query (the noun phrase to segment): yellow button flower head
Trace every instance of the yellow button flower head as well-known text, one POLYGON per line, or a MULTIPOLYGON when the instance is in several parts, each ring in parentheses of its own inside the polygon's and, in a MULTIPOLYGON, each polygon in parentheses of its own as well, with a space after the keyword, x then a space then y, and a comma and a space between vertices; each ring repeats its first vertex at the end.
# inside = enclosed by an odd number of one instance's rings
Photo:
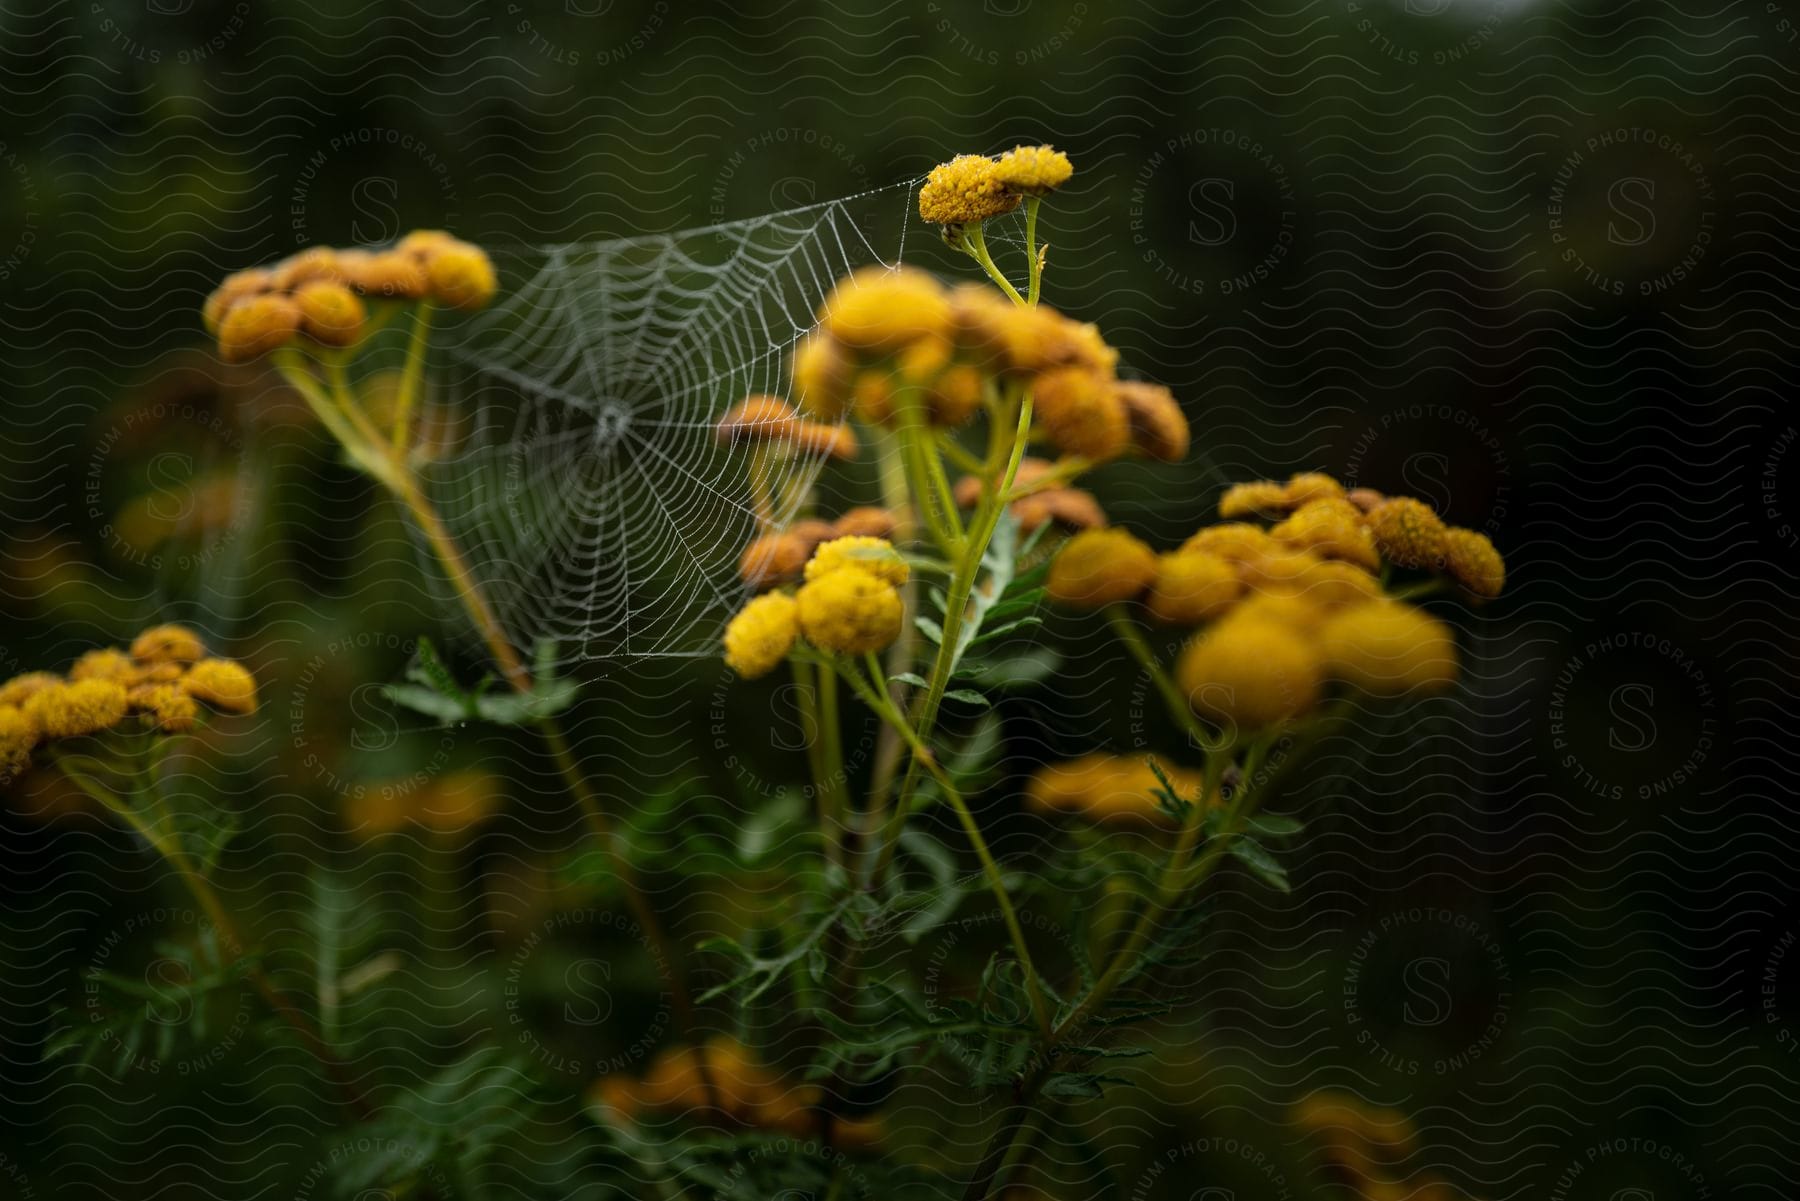
POLYGON ((209 295, 202 308, 203 321, 207 332, 216 335, 225 314, 240 301, 248 297, 274 290, 275 284, 273 271, 258 269, 247 269, 231 274, 209 295))
POLYGON ((845 351, 833 338, 816 331, 802 340, 795 348, 792 365, 793 391, 796 403, 820 420, 832 422, 841 420, 848 410, 851 394, 852 363, 845 351))
POLYGON ((805 579, 811 581, 831 572, 847 567, 860 568, 897 587, 907 582, 911 568, 889 542, 882 538, 852 535, 835 538, 820 545, 805 568, 805 579))
POLYGON ((753 541, 742 554, 739 565, 740 578, 747 584, 760 590, 796 577, 801 573, 817 541, 791 530, 765 534, 753 541))
POLYGON ((19 709, 11 706, 0 706, 0 786, 4 786, 19 775, 29 765, 38 737, 36 723, 19 709))
POLYGON ((999 156, 992 173, 1005 188, 1013 192, 1033 196, 1044 196, 1063 185, 1071 177, 1073 168, 1068 156, 1047 145, 1035 146, 1019 146, 999 156))
POLYGON ((818 318, 825 332, 850 349, 871 354, 894 353, 920 338, 943 338, 948 332, 949 304, 940 285, 930 274, 910 268, 864 267, 838 283, 822 307, 818 318))
POLYGON ((302 330, 316 341, 326 346, 341 347, 353 345, 362 337, 367 315, 362 303, 346 284, 329 280, 316 280, 303 284, 294 291, 294 300, 300 309, 302 330))
POLYGON ((145 685, 132 689, 128 696, 131 708, 147 715, 160 731, 166 733, 181 733, 191 731, 198 723, 199 710, 195 700, 180 685, 171 682, 145 685))
POLYGON ((438 303, 455 309, 472 310, 485 307, 498 291, 498 280, 491 261, 484 251, 467 243, 456 241, 432 250, 425 266, 431 297, 438 303))
POLYGON ((1157 578, 1158 558, 1149 547, 1125 530, 1113 528, 1082 531, 1071 538, 1053 559, 1046 581, 1047 594, 1055 601, 1079 609, 1096 609, 1112 603, 1127 601, 1138 597, 1157 578))
POLYGON ((1270 530, 1271 536, 1289 546, 1310 550, 1324 557, 1343 560, 1371 570, 1378 569, 1380 562, 1374 539, 1363 523, 1361 512, 1344 499, 1321 499, 1304 503, 1288 517, 1270 530))
POLYGON ((1296 597, 1322 612, 1359 605, 1380 598, 1382 594, 1379 582, 1373 574, 1351 563, 1334 560, 1321 560, 1313 563, 1272 587, 1272 595, 1287 595, 1296 597))
POLYGON ((893 513, 887 509, 873 506, 859 506, 846 511, 832 523, 831 529, 833 537, 844 537, 857 535, 890 540, 896 529, 896 521, 893 513))
POLYGON ((766 674, 784 661, 794 645, 798 632, 798 611, 795 599, 783 593, 770 593, 751 600, 728 624, 723 638, 726 664, 744 678, 756 678, 766 674))
POLYGON ((1431 507, 1416 499, 1407 497, 1392 497, 1380 503, 1367 515, 1368 525, 1382 556, 1398 566, 1422 569, 1438 569, 1444 564, 1446 528, 1431 507))
POLYGON ((1124 405, 1129 421, 1131 444, 1149 458, 1167 462, 1178 461, 1187 454, 1191 438, 1189 423, 1169 389, 1160 385, 1131 381, 1121 381, 1114 384, 1114 391, 1124 405))
POLYGON ((221 318, 218 333, 218 345, 221 358, 228 363, 246 363, 287 344, 299 333, 302 317, 300 307, 289 295, 276 293, 263 293, 247 297, 234 304, 221 318))
MULTIPOLYGON (((1094 753, 1064 762, 1049 764, 1036 771, 1026 785, 1025 797, 1028 807, 1047 813, 1068 812, 1105 824, 1133 825, 1168 824, 1159 804, 1160 782, 1144 757, 1094 753)), ((1203 774, 1158 759, 1157 763, 1182 798, 1195 799, 1203 786, 1203 774)))
POLYGON ((345 282, 362 294, 382 299, 415 300, 423 298, 429 290, 429 283, 423 263, 417 256, 394 250, 385 252, 347 251, 340 254, 339 263, 345 282))
POLYGON ((1322 684, 1320 653, 1308 637, 1290 624, 1264 616, 1233 614, 1199 633, 1183 651, 1176 668, 1176 680, 1196 712, 1215 721, 1249 731, 1301 716, 1316 704, 1322 684))
POLYGON ((1009 190, 997 172, 997 165, 993 159, 980 155, 963 155, 933 168, 921 190, 919 198, 920 215, 925 221, 936 224, 961 225, 977 222, 1012 211, 1021 203, 1020 194, 1009 190))
POLYGON ((1231 562, 1205 551, 1185 550, 1159 556, 1156 576, 1146 599, 1147 610, 1156 620, 1174 625, 1194 625, 1213 619, 1229 609, 1241 594, 1242 586, 1231 562))
POLYGON ((25 713, 45 738, 77 737, 111 728, 124 718, 128 709, 126 687, 115 680, 87 679, 47 689, 32 696, 26 704, 25 713))
POLYGON ((308 248, 279 263, 274 270, 274 284, 279 290, 292 292, 305 284, 316 281, 342 282, 344 272, 339 263, 338 252, 329 247, 317 246, 308 248))
POLYGON ((1285 549, 1259 526, 1241 522, 1229 522, 1202 529, 1184 543, 1182 550, 1202 550, 1219 556, 1236 564, 1275 553, 1285 549))
POLYGON ((65 680, 49 672, 30 672, 13 677, 0 686, 0 706, 22 709, 31 697, 48 689, 62 686, 65 680))
POLYGON ((146 629, 133 640, 130 651, 132 657, 137 663, 146 665, 167 663, 189 665, 204 657, 205 649, 198 635, 184 625, 166 624, 146 629))
POLYGON ((1218 512, 1221 517, 1230 520, 1246 517, 1265 517, 1287 512, 1287 491, 1285 486, 1272 480, 1258 480, 1231 485, 1221 499, 1218 512))
POLYGON ((1096 462, 1116 457, 1129 446, 1131 429, 1125 406, 1106 377, 1086 368, 1073 366, 1052 369, 1036 376, 1032 386, 1034 416, 1054 444, 1066 453, 1081 455, 1096 462))
POLYGON ((132 677, 136 666, 128 655, 114 646, 88 651, 81 655, 70 668, 68 678, 73 681, 95 679, 126 681, 132 677))
POLYGON ((1095 498, 1087 491, 1071 488, 1049 488, 1021 498, 1009 505, 1008 510, 1018 522, 1021 531, 1029 533, 1050 522, 1077 530, 1096 529, 1107 525, 1106 515, 1095 498))
POLYGON ((251 714, 257 709, 256 686, 252 674, 239 663, 225 659, 205 658, 195 663, 180 681, 182 688, 192 697, 226 713, 251 714))
POLYGON ((967 423, 981 407, 984 379, 982 371, 973 364, 962 363, 949 366, 934 379, 926 392, 930 423, 945 428, 955 428, 967 423))
POLYGON ((1461 585, 1476 596, 1490 598, 1498 596, 1504 588, 1506 573, 1504 560, 1487 537, 1472 530, 1453 528, 1446 532, 1445 545, 1448 571, 1461 585))
POLYGON ((845 566, 810 579, 797 593, 801 629, 808 641, 824 649, 851 656, 882 650, 899 636, 904 617, 904 605, 892 583, 859 566, 845 566))
POLYGON ((1457 655, 1453 637, 1445 625, 1418 609, 1396 601, 1384 600, 1343 610, 1326 621, 1317 635, 1332 675, 1368 692, 1387 696, 1415 689, 1437 691, 1449 686, 1457 676, 1457 655))
POLYGON ((1321 473, 1302 473, 1291 476, 1284 489, 1284 497, 1287 508, 1294 509, 1313 501, 1344 498, 1345 490, 1334 478, 1321 473))

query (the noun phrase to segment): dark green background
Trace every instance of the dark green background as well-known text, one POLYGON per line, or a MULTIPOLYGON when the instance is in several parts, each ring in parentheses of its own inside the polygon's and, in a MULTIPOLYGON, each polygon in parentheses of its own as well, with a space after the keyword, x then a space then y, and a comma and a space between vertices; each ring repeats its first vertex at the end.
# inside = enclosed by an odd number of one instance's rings
MULTIPOLYGON (((1416 1115, 1429 1144, 1419 1163, 1472 1197, 1788 1196, 1792 1189, 1800 980, 1793 979, 1792 610, 1800 468, 1793 464, 1796 18, 1761 0, 1561 5, 1316 0, 1306 5, 1009 0, 950 4, 255 4, 46 0, 0 12, 0 335, 7 667, 48 667, 167 613, 190 617, 276 679, 238 800, 261 819, 236 869, 270 933, 318 854, 381 873, 331 835, 333 788, 293 762, 296 681, 321 653, 347 681, 392 678, 432 619, 409 586, 400 528, 316 444, 238 425, 212 386, 173 373, 168 355, 204 345, 196 308, 221 274, 316 242, 379 242, 426 225, 501 247, 683 230, 912 180, 949 154, 1045 139, 1070 152, 1078 173, 1047 210, 1051 302, 1103 326, 1136 371, 1172 385, 1196 428, 1190 464, 1108 467, 1094 484, 1112 514, 1167 546, 1204 519, 1224 480, 1318 468, 1428 499, 1495 538, 1513 572, 1507 597, 1469 621, 1467 687, 1323 758, 1291 900, 1241 887, 1206 968, 1184 982, 1199 1014, 1160 1035, 1156 1086, 1081 1115, 1114 1159, 1125 1196, 1189 1197, 1202 1179, 1251 1197, 1330 1196, 1287 1108, 1316 1087, 1347 1087, 1416 1115), (113 438, 146 396, 227 413, 188 448, 194 462, 234 462, 258 487, 235 569, 137 566, 96 533, 96 518, 150 484, 158 444, 116 452, 113 438), (1183 1145, 1230 1135, 1269 1151, 1289 1191, 1277 1191, 1183 1145), (56 592, 41 585, 54 546, 88 564, 56 592), (1658 1169, 1660 1147, 1696 1162, 1705 1186, 1658 1169), (1166 1151, 1205 1173, 1141 1175, 1166 1151), (1433 1068, 1480 1042, 1474 1063, 1433 1068), (1638 1151, 1588 1157, 1621 1137, 1638 1151)), ((224 1168, 209 1131, 282 1055, 197 1081, 102 1081, 41 1061, 44 1032, 109 933, 175 894, 120 837, 9 816, 2 848, 6 1155, 37 1195, 284 1197, 317 1148, 293 1111, 234 1141, 224 1168)), ((765 692, 722 689, 714 663, 600 663, 578 722, 586 757, 620 796, 697 771, 734 804, 786 769, 763 734, 713 736, 768 720, 765 692), (722 760, 748 755, 756 789, 722 760)), ((1173 744, 1155 720, 1138 721, 1129 667, 1094 633, 1068 626, 1076 687, 1008 703, 1022 763, 1100 745, 1173 744)), ((468 739, 454 755, 498 767, 527 799, 463 871, 559 846, 562 814, 534 800, 544 767, 505 739, 468 739)), ((351 767, 380 774, 431 762, 435 736, 415 732, 351 767)), ((907 260, 963 271, 913 223, 907 260)), ((999 795, 988 812, 1012 850, 1030 843, 999 795)))

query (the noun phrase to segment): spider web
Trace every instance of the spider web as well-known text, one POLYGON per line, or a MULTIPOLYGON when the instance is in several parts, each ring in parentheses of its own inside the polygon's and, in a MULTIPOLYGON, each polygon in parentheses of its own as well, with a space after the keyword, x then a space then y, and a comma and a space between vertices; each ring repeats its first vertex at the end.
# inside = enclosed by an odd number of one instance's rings
MULTIPOLYGON (((878 240, 899 260, 913 185, 903 184, 824 204, 672 234, 533 248, 500 258, 500 301, 456 334, 443 398, 457 425, 453 449, 423 471, 424 482, 515 644, 526 649, 550 637, 561 659, 711 655, 724 623, 746 597, 736 564, 757 529, 754 495, 797 496, 824 467, 816 456, 765 462, 760 478, 752 478, 753 455, 718 443, 713 425, 724 410, 753 393, 787 394, 792 348, 813 327, 818 306, 837 280, 858 267, 882 261, 878 240)), ((778 522, 794 516, 792 500, 774 509, 778 522)))

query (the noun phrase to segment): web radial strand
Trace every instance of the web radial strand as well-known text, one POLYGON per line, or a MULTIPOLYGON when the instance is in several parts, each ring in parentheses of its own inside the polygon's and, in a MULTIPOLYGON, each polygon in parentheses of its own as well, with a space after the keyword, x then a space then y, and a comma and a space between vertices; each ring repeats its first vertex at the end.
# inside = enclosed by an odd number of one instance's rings
POLYGON ((500 256, 502 297, 490 310, 456 330, 438 401, 451 430, 446 447, 421 474, 513 644, 525 650, 550 637, 561 660, 714 654, 723 624, 745 598, 736 565, 757 530, 757 497, 774 497, 783 523, 824 465, 816 456, 776 459, 721 445, 713 433, 718 416, 749 394, 786 395, 792 351, 835 281, 861 266, 899 260, 912 190, 903 184, 845 200, 670 235, 526 249, 500 256))

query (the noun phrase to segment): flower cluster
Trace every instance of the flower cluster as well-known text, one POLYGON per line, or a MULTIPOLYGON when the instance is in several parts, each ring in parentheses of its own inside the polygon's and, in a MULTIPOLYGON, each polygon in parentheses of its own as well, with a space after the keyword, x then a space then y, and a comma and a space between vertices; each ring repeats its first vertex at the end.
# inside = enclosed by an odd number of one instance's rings
POLYGON ((388 250, 372 251, 310 247, 268 268, 245 269, 230 275, 207 299, 201 313, 207 329, 216 336, 221 357, 229 363, 248 362, 303 337, 321 347, 340 348, 359 343, 371 326, 365 300, 427 301, 454 309, 476 309, 486 305, 498 289, 495 271, 485 252, 442 231, 414 231, 388 250))
POLYGON ((1067 155, 1048 146, 1019 146, 995 158, 974 154, 962 155, 932 169, 919 194, 920 215, 926 222, 959 228, 1013 211, 1026 197, 1041 197, 1059 188, 1071 177, 1073 168, 1067 155))
MULTIPOLYGON (((1162 783, 1145 756, 1125 756, 1097 752, 1064 762, 1049 764, 1039 769, 1029 781, 1024 795, 1028 806, 1045 814, 1071 813, 1096 823, 1141 826, 1167 823, 1167 818, 1155 800, 1162 783)), ((1179 795, 1188 799, 1198 796, 1204 784, 1201 773, 1157 759, 1157 766, 1179 795)))
POLYGON ((144 630, 126 650, 113 646, 82 654, 63 677, 42 671, 18 675, 0 685, 0 783, 11 779, 27 767, 36 748, 44 743, 98 733, 122 726, 130 716, 141 717, 142 727, 160 733, 182 733, 196 728, 203 704, 224 713, 247 714, 256 709, 256 684, 249 671, 235 661, 209 657, 199 637, 184 626, 163 625, 144 630))
POLYGON ((800 637, 819 649, 838 654, 857 656, 885 649, 899 634, 905 611, 897 588, 908 580, 911 569, 885 538, 852 534, 820 542, 803 565, 804 582, 793 595, 783 591, 768 592, 751 600, 730 622, 724 634, 725 662, 748 679, 767 674, 786 659, 800 637))
MULTIPOLYGON (((698 1049, 678 1046, 664 1050, 649 1065, 641 1079, 618 1074, 603 1076, 591 1088, 591 1098, 617 1118, 631 1121, 656 1112, 691 1112, 716 1108, 733 1121, 750 1128, 805 1138, 819 1134, 820 1087, 792 1082, 755 1059, 741 1044, 727 1037, 715 1037, 698 1049)), ((839 1118, 832 1123, 832 1144, 845 1148, 865 1148, 879 1139, 884 1125, 878 1117, 859 1119, 839 1118)))
POLYGON ((1404 1197, 1412 1201, 1448 1201, 1462 1194, 1432 1173, 1412 1166, 1421 1152, 1416 1125, 1399 1110, 1369 1106, 1348 1093, 1324 1092, 1313 1094, 1295 1108, 1295 1123, 1319 1141, 1332 1183, 1347 1189, 1352 1197, 1368 1200, 1404 1197))
POLYGON ((1376 696, 1442 688, 1454 681, 1457 670, 1456 644, 1447 626, 1412 605, 1386 595, 1379 572, 1396 567, 1444 567, 1463 587, 1480 596, 1496 595, 1504 581, 1504 563, 1484 536, 1447 529, 1429 506, 1412 498, 1352 497, 1328 476, 1306 473, 1282 485, 1264 481, 1232 487, 1220 507, 1224 517, 1257 515, 1275 521, 1267 528, 1252 521, 1229 521, 1201 529, 1177 550, 1159 555, 1130 533, 1116 528, 1085 531, 1070 539, 1053 561, 1045 586, 1053 600, 1085 610, 1140 600, 1149 616, 1164 624, 1201 627, 1181 652, 1175 679, 1196 713, 1224 724, 1257 730, 1310 712, 1332 681, 1376 696))
POLYGON ((851 413, 872 425, 891 426, 914 418, 946 429, 967 423, 983 406, 997 382, 1014 382, 1033 396, 1036 435, 1064 453, 1097 462, 1131 451, 1170 461, 1185 456, 1190 441, 1187 421, 1167 388, 1117 378, 1118 355, 1094 326, 1074 321, 1045 306, 1018 306, 988 286, 970 283, 947 289, 928 273, 908 268, 870 268, 841 281, 819 311, 819 328, 799 345, 793 357, 793 390, 796 401, 818 421, 836 423, 851 413))

